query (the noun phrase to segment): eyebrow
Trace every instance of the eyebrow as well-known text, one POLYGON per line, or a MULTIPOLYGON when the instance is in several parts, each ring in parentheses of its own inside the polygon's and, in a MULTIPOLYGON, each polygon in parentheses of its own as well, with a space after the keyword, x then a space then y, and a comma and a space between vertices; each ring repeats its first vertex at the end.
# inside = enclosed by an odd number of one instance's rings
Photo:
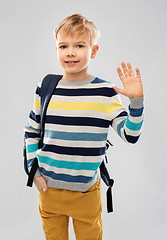
MULTIPOLYGON (((86 42, 82 41, 78 42, 75 43, 78 44, 76 43, 81 43, 88 44, 86 42)), ((59 45, 62 44, 66 44, 68 42, 62 42, 58 43, 59 45)))

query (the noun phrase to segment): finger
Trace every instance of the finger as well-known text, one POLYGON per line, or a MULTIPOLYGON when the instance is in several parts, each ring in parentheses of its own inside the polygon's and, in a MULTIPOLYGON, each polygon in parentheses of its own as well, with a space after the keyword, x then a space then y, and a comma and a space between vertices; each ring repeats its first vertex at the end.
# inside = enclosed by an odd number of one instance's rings
POLYGON ((119 88, 115 86, 113 86, 113 89, 118 93, 122 94, 122 89, 119 88))
POLYGON ((134 76, 134 74, 130 63, 128 61, 127 65, 129 70, 130 75, 133 76, 134 76))
POLYGON ((136 68, 136 76, 137 78, 141 78, 139 68, 136 68))
POLYGON ((126 77, 130 76, 130 74, 125 64, 125 62, 123 62, 121 63, 123 70, 123 71, 126 77))
POLYGON ((47 190, 47 185, 45 183, 44 186, 41 188, 43 188, 43 192, 46 192, 47 190))
POLYGON ((118 66, 117 71, 119 76, 122 82, 124 82, 125 77, 124 76, 122 73, 120 66, 119 68, 118 66))
POLYGON ((37 188, 39 191, 43 190, 41 186, 39 185, 37 185, 35 184, 37 188))
POLYGON ((41 179, 41 186, 44 192, 48 191, 47 190, 47 185, 45 179, 43 179, 45 178, 41 179))

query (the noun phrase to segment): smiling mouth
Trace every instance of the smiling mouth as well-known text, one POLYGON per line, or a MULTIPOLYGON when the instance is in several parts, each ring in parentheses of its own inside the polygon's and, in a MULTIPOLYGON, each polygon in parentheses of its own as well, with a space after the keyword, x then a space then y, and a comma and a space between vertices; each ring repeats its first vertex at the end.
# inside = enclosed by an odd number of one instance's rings
POLYGON ((80 61, 78 61, 65 61, 65 63, 76 63, 80 61))
POLYGON ((68 66, 72 66, 76 65, 76 63, 80 62, 78 61, 65 61, 65 62, 68 66))

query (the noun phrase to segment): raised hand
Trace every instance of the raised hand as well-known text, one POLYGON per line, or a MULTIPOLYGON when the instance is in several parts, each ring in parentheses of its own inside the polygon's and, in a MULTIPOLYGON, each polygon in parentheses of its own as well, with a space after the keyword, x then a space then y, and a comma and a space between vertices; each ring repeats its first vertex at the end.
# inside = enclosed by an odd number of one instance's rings
POLYGON ((126 68, 125 62, 123 62, 121 63, 124 74, 123 76, 123 74, 120 67, 117 68, 117 71, 120 78, 124 86, 124 88, 123 89, 117 88, 119 87, 114 86, 112 87, 116 90, 115 91, 130 98, 135 98, 144 96, 143 95, 143 88, 140 73, 139 68, 136 68, 136 78, 135 76, 132 69, 131 65, 128 61, 126 68), (128 66, 128 70, 127 68, 128 66))

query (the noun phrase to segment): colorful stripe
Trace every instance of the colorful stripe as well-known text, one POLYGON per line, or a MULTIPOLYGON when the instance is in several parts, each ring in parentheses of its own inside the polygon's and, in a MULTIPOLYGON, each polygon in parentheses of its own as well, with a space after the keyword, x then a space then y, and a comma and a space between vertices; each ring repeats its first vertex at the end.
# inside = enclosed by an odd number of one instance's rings
POLYGON ((40 123, 40 115, 36 115, 33 111, 31 111, 29 117, 31 119, 37 122, 38 123, 40 123))
POLYGON ((129 116, 127 116, 126 127, 131 130, 134 131, 139 131, 141 128, 143 123, 143 119, 142 121, 138 123, 134 123, 129 120, 129 116))
POLYGON ((65 132, 57 131, 45 130, 45 132, 44 136, 48 138, 55 139, 63 140, 76 141, 105 141, 107 138, 107 133, 85 133, 65 132))
POLYGON ((55 173, 54 171, 48 171, 45 169, 41 167, 39 168, 41 173, 45 176, 52 178, 54 180, 58 180, 66 182, 77 183, 87 183, 91 181, 94 177, 90 177, 79 175, 75 176, 66 174, 55 173))
POLYGON ((92 117, 78 117, 60 116, 55 116, 47 115, 46 118, 45 123, 54 124, 68 125, 73 126, 91 126, 104 128, 108 128, 110 123, 110 121, 108 120, 92 117))
POLYGON ((130 115, 133 117, 139 117, 143 115, 144 107, 138 109, 134 109, 129 106, 130 115))
POLYGON ((140 136, 140 133, 138 136, 134 136, 126 134, 125 130, 124 129, 124 134, 127 141, 133 144, 137 142, 140 136))
POLYGON ((26 150, 28 154, 29 153, 37 151, 38 147, 38 144, 30 144, 26 146, 26 150))
POLYGON ((54 90, 53 95, 68 96, 79 96, 77 97, 86 96, 84 97, 95 96, 112 97, 118 94, 117 93, 113 88, 111 88, 111 84, 107 84, 110 85, 109 87, 89 88, 83 88, 78 86, 78 89, 73 89, 72 87, 67 89, 60 87, 55 89, 55 92, 54 90))
POLYGON ((35 107, 36 109, 40 109, 41 107, 40 102, 37 100, 35 100, 35 107))
POLYGON ((99 156, 104 154, 105 152, 105 147, 97 148, 92 147, 92 146, 88 148, 84 147, 75 147, 69 146, 71 145, 65 147, 63 146, 54 145, 50 144, 44 144, 42 150, 42 151, 55 153, 60 154, 72 155, 87 156, 99 156))
POLYGON ((123 128, 126 121, 126 119, 122 121, 117 125, 117 132, 120 137, 121 137, 121 129, 123 128))
POLYGON ((102 112, 108 114, 110 114, 121 107, 122 106, 119 101, 111 104, 107 104, 94 102, 64 102, 54 101, 50 101, 49 106, 48 104, 48 109, 52 109, 67 110, 75 110, 84 111, 82 110, 89 111, 95 111, 102 112))
POLYGON ((96 171, 99 166, 101 162, 76 162, 68 161, 56 160, 49 157, 43 156, 40 155, 36 153, 36 156, 41 164, 42 163, 49 165, 47 166, 52 166, 58 168, 68 169, 79 170, 85 170, 96 171))

